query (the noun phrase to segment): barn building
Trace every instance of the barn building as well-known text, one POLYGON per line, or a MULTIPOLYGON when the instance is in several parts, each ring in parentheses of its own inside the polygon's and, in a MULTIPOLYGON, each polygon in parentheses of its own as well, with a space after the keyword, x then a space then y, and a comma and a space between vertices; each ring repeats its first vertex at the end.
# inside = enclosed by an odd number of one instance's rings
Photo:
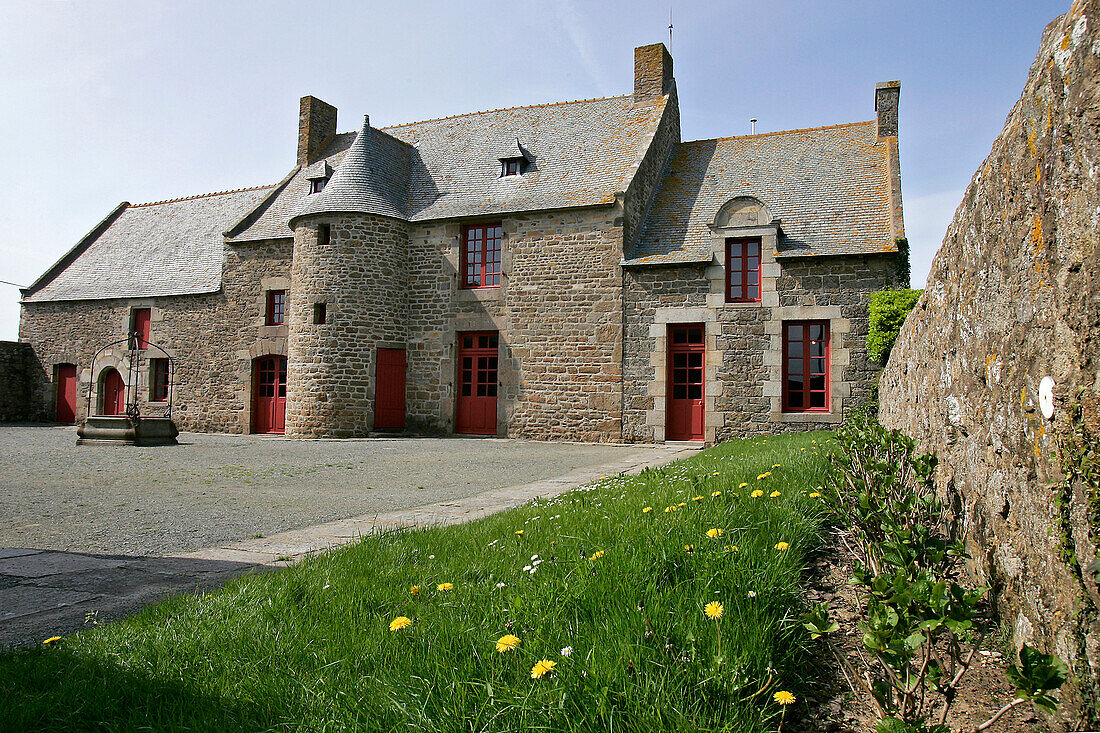
POLYGON ((897 140, 898 82, 878 84, 872 121, 683 143, 672 60, 662 43, 636 49, 632 95, 479 112, 380 129, 365 120, 357 132, 337 133, 337 109, 311 96, 301 99, 297 164, 275 185, 141 204, 122 203, 22 294, 20 340, 31 346, 34 414, 63 422, 118 412, 131 400, 153 415, 172 397, 174 419, 184 431, 281 433, 298 437, 350 437, 391 431, 613 442, 705 441, 834 425, 871 389, 878 371, 865 352, 868 295, 907 283, 897 140))

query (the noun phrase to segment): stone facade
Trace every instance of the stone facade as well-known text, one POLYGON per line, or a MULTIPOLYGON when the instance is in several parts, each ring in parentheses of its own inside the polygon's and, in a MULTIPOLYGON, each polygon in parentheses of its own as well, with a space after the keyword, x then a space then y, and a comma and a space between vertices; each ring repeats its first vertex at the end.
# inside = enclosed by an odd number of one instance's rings
POLYGON ((17 422, 35 419, 45 419, 44 412, 32 409, 31 391, 36 383, 31 378, 32 361, 36 358, 29 344, 16 342, 0 341, 0 418, 0 422, 17 422))
POLYGON ((1016 646, 1026 643, 1056 654, 1074 670, 1062 714, 1066 730, 1095 730, 1100 720, 1100 591, 1095 573, 1100 539, 1100 492, 1093 481, 1066 481, 1061 457, 1081 430, 1100 436, 1100 279, 1098 213, 1100 209, 1100 34, 1100 1, 1083 0, 1047 28, 1023 92, 985 162, 974 176, 932 266, 925 292, 904 324, 882 379, 880 420, 918 439, 923 450, 937 454, 939 484, 967 541, 976 577, 989 587, 999 615, 1013 629, 1016 646), (1044 377, 1053 378, 1050 418, 1042 411, 1044 377))

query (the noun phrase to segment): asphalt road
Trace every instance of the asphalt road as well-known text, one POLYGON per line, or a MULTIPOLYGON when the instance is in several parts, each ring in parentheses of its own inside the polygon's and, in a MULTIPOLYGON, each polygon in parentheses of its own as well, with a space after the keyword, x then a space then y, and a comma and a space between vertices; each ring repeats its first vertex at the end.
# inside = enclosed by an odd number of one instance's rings
POLYGON ((130 446, 75 446, 75 427, 0 426, 0 548, 28 548, 138 556, 189 551, 334 520, 468 497, 495 488, 528 483, 617 460, 638 451, 640 447, 466 438, 429 439, 294 440, 265 436, 181 434, 179 446, 141 448, 130 446))

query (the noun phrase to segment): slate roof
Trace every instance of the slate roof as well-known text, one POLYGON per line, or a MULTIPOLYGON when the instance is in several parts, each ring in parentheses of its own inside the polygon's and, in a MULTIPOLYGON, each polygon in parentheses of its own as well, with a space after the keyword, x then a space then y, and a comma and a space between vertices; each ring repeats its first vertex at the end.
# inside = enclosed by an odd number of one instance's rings
POLYGON ((778 256, 860 254, 898 251, 891 234, 889 142, 877 140, 876 121, 682 143, 668 165, 636 247, 624 266, 707 261, 711 258, 710 228, 720 207, 735 196, 752 196, 760 200, 781 223, 778 256))
POLYGON ((214 292, 220 289, 225 247, 223 233, 228 223, 238 220, 257 206, 273 186, 254 188, 138 205, 121 204, 113 221, 105 221, 106 229, 95 237, 98 227, 34 284, 24 291, 24 302, 144 297, 214 292))

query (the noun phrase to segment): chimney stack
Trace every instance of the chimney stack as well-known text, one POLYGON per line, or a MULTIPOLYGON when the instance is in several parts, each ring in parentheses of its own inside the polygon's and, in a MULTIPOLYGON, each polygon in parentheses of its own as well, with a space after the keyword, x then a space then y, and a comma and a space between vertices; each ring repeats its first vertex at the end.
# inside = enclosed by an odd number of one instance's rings
POLYGON ((673 80, 673 60, 663 43, 659 43, 635 48, 635 73, 634 96, 635 103, 654 99, 664 95, 670 90, 673 80))
POLYGON ((299 130, 297 164, 303 168, 319 160, 322 148, 336 134, 337 108, 313 96, 304 96, 300 101, 299 130))
POLYGON ((877 113, 877 126, 879 139, 898 136, 898 112, 900 93, 900 81, 878 82, 875 91, 875 109, 877 113))

